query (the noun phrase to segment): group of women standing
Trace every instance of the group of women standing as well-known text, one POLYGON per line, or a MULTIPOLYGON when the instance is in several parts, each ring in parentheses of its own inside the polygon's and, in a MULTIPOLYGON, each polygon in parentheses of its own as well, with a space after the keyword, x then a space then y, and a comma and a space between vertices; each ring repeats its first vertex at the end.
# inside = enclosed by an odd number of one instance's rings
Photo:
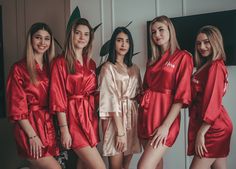
POLYGON ((117 27, 111 36, 108 58, 102 67, 98 76, 95 72, 96 65, 91 56, 93 37, 93 29, 85 18, 76 19, 67 35, 63 54, 55 58, 53 38, 52 32, 45 23, 35 23, 29 30, 26 46, 25 57, 13 65, 8 77, 7 86, 7 98, 9 117, 14 124, 14 133, 19 155, 29 160, 35 169, 56 169, 62 168, 53 157, 58 155, 59 151, 52 116, 56 115, 61 135, 61 143, 64 148, 73 150, 78 157, 77 169, 85 168, 94 169, 106 169, 105 165, 96 147, 99 142, 99 119, 100 117, 103 134, 102 145, 103 156, 108 156, 109 168, 114 169, 128 169, 134 153, 140 153, 143 146, 144 151, 137 165, 137 169, 163 169, 163 155, 174 143, 178 135, 180 126, 180 109, 190 107, 190 118, 188 136, 188 155, 194 155, 190 169, 198 169, 226 169, 226 159, 229 153, 230 139, 232 131, 232 124, 228 115, 222 104, 222 98, 225 93, 227 85, 227 71, 224 64, 225 56, 221 34, 216 27, 208 26, 202 27, 197 35, 195 46, 195 58, 197 70, 192 76, 193 68, 192 56, 186 51, 180 49, 177 41, 174 27, 169 18, 165 16, 159 16, 152 21, 150 27, 150 41, 152 53, 148 60, 144 79, 142 84, 139 67, 132 62, 133 52, 133 41, 130 31, 124 27, 117 27))

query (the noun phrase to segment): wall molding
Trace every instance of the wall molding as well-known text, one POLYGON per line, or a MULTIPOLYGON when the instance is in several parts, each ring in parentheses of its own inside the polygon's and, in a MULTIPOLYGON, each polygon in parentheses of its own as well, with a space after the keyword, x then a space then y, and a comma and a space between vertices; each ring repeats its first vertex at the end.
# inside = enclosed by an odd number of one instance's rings
POLYGON ((182 0, 182 16, 186 16, 186 0, 182 0))
POLYGON ((111 26, 112 29, 111 31, 112 33, 115 28, 115 6, 114 8, 115 4, 114 6, 115 1, 113 0, 111 2, 111 17, 112 15, 111 19, 112 27, 111 26))

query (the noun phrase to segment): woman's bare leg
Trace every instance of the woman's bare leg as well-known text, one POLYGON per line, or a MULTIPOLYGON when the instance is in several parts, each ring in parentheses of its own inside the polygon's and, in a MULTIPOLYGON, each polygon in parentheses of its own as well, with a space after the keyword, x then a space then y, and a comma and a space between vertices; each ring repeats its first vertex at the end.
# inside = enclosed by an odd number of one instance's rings
POLYGON ((106 168, 104 163, 96 147, 92 147, 88 146, 86 147, 84 147, 79 149, 75 149, 74 151, 78 156, 85 164, 89 169, 104 169, 106 168))
POLYGON ((213 164, 216 159, 214 158, 201 158, 197 156, 194 156, 194 157, 190 166, 190 169, 210 169, 212 164, 213 164))
POLYGON ((29 159, 27 160, 31 163, 32 167, 30 168, 35 169, 61 169, 61 167, 59 163, 58 163, 54 157, 50 156, 46 157, 40 158, 36 160, 29 159))
POLYGON ((226 157, 224 158, 217 158, 214 163, 213 163, 211 168, 214 169, 227 169, 227 158, 226 157))

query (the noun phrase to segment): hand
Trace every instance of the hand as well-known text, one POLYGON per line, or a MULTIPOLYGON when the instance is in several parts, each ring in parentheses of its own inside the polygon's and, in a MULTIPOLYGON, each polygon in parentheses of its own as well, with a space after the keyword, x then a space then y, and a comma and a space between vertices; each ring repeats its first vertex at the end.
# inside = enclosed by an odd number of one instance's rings
POLYGON ((70 149, 72 144, 72 140, 71 136, 67 127, 66 126, 64 130, 61 130, 61 142, 62 146, 66 149, 70 149))
POLYGON ((207 152, 208 152, 205 146, 205 135, 199 132, 198 133, 196 139, 195 147, 195 151, 197 155, 201 158, 204 157, 204 153, 207 152))
POLYGON ((117 135, 116 138, 116 147, 117 151, 122 152, 124 151, 126 140, 126 136, 124 132, 122 135, 117 135))
POLYGON ((160 145, 165 145, 169 131, 169 128, 166 126, 162 125, 156 129, 152 135, 154 137, 151 140, 150 144, 154 149, 158 147, 160 145))
POLYGON ((36 134, 35 136, 29 137, 30 153, 30 155, 34 157, 36 159, 40 158, 42 155, 42 148, 46 147, 42 144, 42 143, 40 139, 36 134))

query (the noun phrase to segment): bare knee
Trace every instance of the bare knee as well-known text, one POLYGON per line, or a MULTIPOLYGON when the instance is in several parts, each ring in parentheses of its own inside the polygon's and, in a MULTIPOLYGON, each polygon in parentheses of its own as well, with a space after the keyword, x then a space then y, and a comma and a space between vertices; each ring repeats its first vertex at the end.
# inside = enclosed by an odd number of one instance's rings
POLYGON ((45 157, 35 160, 29 160, 31 164, 34 167, 32 168, 43 169, 61 169, 61 167, 59 163, 58 163, 54 157, 45 157))

